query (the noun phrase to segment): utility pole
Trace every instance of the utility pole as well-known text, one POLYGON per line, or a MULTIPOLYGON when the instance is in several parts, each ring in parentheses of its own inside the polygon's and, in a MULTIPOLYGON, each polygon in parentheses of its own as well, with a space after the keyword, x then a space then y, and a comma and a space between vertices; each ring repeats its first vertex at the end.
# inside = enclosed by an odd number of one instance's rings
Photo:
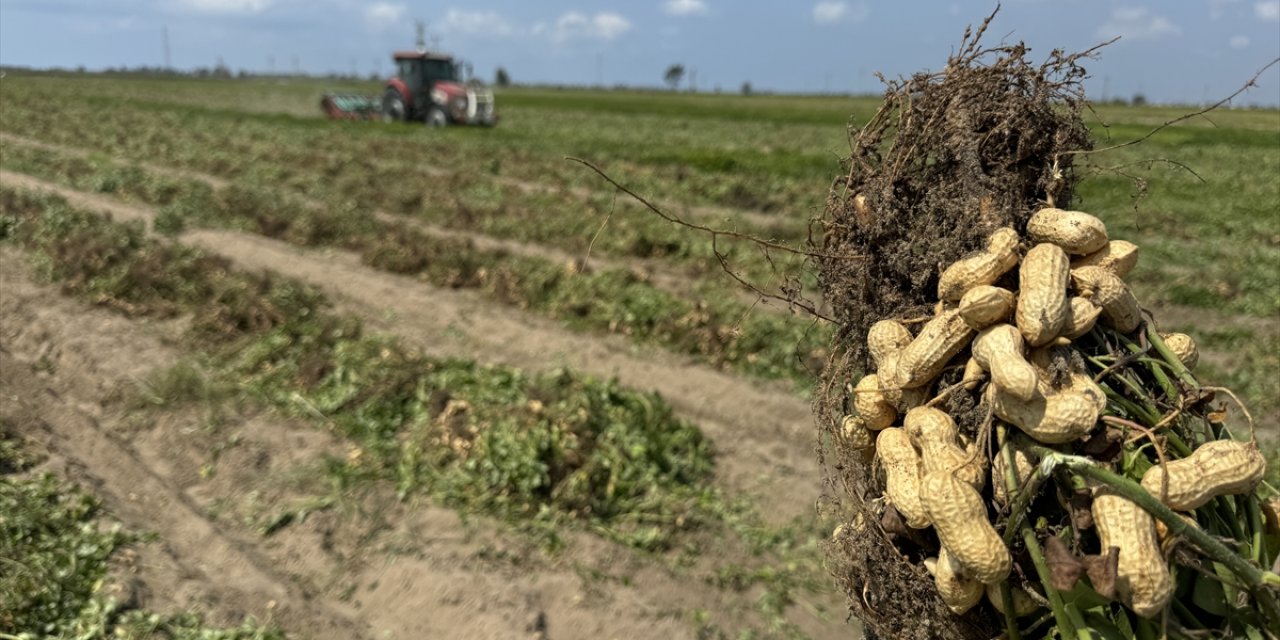
POLYGON ((415 46, 419 52, 426 52, 426 40, 425 35, 426 23, 421 20, 415 20, 415 33, 416 31, 415 46))

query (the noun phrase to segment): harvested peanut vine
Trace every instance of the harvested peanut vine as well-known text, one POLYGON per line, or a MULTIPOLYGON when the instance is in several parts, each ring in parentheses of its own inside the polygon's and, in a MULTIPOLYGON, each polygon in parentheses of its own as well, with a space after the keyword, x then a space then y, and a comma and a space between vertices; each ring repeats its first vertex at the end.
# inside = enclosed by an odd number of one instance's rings
POLYGON ((1218 398, 1231 393, 1203 385, 1192 372, 1197 357, 1191 336, 1162 333, 1123 280, 1137 262, 1138 246, 1109 236, 1100 218, 1069 209, 1076 180, 1070 160, 1091 145, 1083 120, 1082 55, 1053 52, 1041 66, 1030 63, 1022 44, 985 49, 978 44, 986 24, 966 38, 943 72, 888 83, 884 107, 854 134, 848 173, 831 190, 818 257, 822 286, 840 327, 815 405, 824 444, 823 460, 832 508, 844 519, 829 543, 830 568, 849 598, 851 613, 881 638, 1038 638, 1275 637, 1280 625, 1280 578, 1272 570, 1280 551, 1280 528, 1274 522, 1275 488, 1259 487, 1265 464, 1251 433, 1231 434, 1218 398))

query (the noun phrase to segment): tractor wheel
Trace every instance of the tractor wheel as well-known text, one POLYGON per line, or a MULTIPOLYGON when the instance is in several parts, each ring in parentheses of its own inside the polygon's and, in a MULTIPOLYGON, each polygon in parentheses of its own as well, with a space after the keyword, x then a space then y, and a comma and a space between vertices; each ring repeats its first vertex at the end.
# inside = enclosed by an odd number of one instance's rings
POLYGON ((382 104, 382 116, 384 121, 391 122, 401 122, 405 120, 407 116, 404 100, 400 93, 395 89, 388 89, 384 96, 382 104))
POLYGON ((442 128, 448 125, 448 119, 446 114, 442 108, 438 106, 432 106, 427 113, 425 121, 427 127, 436 128, 442 128))

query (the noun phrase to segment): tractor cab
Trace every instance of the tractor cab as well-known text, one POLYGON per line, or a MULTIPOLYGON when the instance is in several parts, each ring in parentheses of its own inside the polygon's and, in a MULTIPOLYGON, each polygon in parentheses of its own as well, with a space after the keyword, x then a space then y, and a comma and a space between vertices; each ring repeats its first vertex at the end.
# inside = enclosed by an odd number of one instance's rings
POLYGON ((384 119, 402 121, 422 121, 431 126, 444 126, 448 124, 474 124, 491 125, 496 123, 492 92, 476 80, 464 81, 459 64, 448 54, 420 50, 416 51, 398 51, 393 54, 397 75, 387 81, 381 109, 384 119))

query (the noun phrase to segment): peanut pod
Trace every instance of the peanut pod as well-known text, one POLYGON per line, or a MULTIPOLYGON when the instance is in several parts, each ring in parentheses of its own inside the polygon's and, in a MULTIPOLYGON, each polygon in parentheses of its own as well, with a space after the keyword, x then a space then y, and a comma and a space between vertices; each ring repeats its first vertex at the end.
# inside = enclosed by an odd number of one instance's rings
POLYGON ((979 285, 966 292, 960 300, 958 308, 963 319, 973 330, 979 331, 988 326, 1008 319, 1014 307, 1015 297, 1013 293, 1006 289, 990 285, 979 285))
POLYGON ((890 504, 894 506, 902 516, 908 526, 917 529, 927 528, 931 522, 922 504, 920 493, 920 459, 905 430, 896 427, 883 430, 876 437, 876 455, 886 472, 885 496, 890 504))
POLYGON ((867 338, 867 345, 873 362, 877 369, 881 367, 884 359, 891 354, 898 352, 912 341, 913 336, 903 324, 894 320, 883 320, 875 323, 869 328, 867 338))
POLYGON ((1160 333, 1161 338, 1169 349, 1188 370, 1193 370, 1198 363, 1199 355, 1197 345, 1192 337, 1184 333, 1160 333))
POLYGON ((1094 497, 1092 513, 1101 544, 1101 552, 1105 554, 1111 546, 1119 549, 1116 589, 1122 601, 1139 615, 1148 618, 1156 618, 1165 609, 1173 592, 1173 581, 1165 559, 1160 550, 1153 517, 1131 501, 1113 494, 1104 493, 1094 497))
POLYGON ((992 284, 1016 265, 1018 258, 1017 250, 1019 239, 1017 232, 1011 228, 1002 228, 996 230, 988 239, 986 248, 982 251, 960 260, 946 268, 940 275, 938 285, 938 299, 945 301, 954 301, 959 299, 970 289, 976 286, 992 284))
POLYGON ((1094 429, 1099 415, 1099 400, 1089 392, 1066 389, 1047 396, 1038 389, 1030 400, 1022 400, 992 384, 990 394, 993 410, 996 416, 1014 425, 1037 441, 1047 444, 1057 444, 1069 442, 1080 438, 1094 429))
POLYGON ((866 428, 864 420, 857 416, 847 415, 843 417, 841 424, 841 434, 848 445, 853 449, 864 450, 870 449, 874 444, 871 432, 866 428))
POLYGON ((1027 224, 1027 232, 1032 240, 1039 243, 1053 243, 1069 253, 1077 255, 1091 254, 1100 250, 1108 244, 1106 227, 1100 219, 1088 213, 1051 208, 1042 208, 1029 218, 1027 224))
POLYGON ((904 428, 920 452, 923 473, 937 471, 950 472, 980 491, 984 488, 986 480, 985 457, 963 447, 958 442, 956 424, 946 412, 930 407, 916 407, 907 412, 904 418, 904 428))
POLYGON ((1087 266, 1096 266, 1104 268, 1122 278, 1126 276, 1137 264, 1139 249, 1135 244, 1122 240, 1113 240, 1099 250, 1072 261, 1071 269, 1087 266))
POLYGON ((1125 283, 1117 276, 1104 268, 1096 266, 1085 266, 1071 271, 1071 279, 1077 292, 1102 308, 1102 320, 1122 333, 1128 333, 1136 329, 1141 323, 1141 310, 1136 299, 1125 283))
POLYGON ((965 573, 984 584, 998 583, 1008 576, 1012 563, 1010 553, 988 519, 986 508, 979 492, 970 485, 946 471, 934 471, 924 475, 921 487, 921 499, 927 514, 932 520, 940 542, 961 566, 965 573))
POLYGON ((898 364, 902 351, 887 354, 881 363, 878 373, 878 378, 882 394, 886 401, 899 411, 903 412, 925 403, 928 398, 928 386, 906 389, 892 382, 897 379, 898 364))
POLYGON ((1029 400, 1037 391, 1037 374, 1035 368, 1024 358, 1024 345, 1022 335, 1015 326, 1007 324, 998 324, 987 328, 980 332, 972 343, 972 355, 984 369, 990 372, 992 382, 1013 396, 1023 400, 1029 400))
MULTIPOLYGON (((1037 456, 1029 451, 1022 437, 1012 437, 1008 444, 1011 450, 1014 462, 1013 469, 1013 474, 1017 487, 1022 487, 1032 475, 1039 461, 1037 456)), ((1017 493, 1009 494, 1007 487, 1006 472, 1007 465, 1005 456, 1001 452, 997 452, 992 461, 991 475, 994 499, 1001 505, 1008 505, 1016 499, 1017 493)))
POLYGON ((1266 471, 1266 462, 1255 444, 1230 440, 1217 440, 1208 442, 1198 447, 1188 457, 1152 467, 1144 473, 1141 483, 1146 490, 1175 511, 1195 510, 1217 496, 1249 493, 1259 483, 1266 471))
POLYGON ((1030 346, 1042 346, 1057 337, 1066 323, 1069 312, 1067 289, 1069 274, 1069 263, 1066 253, 1056 245, 1042 242, 1028 251, 1020 267, 1019 276, 1021 289, 1018 295, 1015 318, 1017 326, 1030 346))
POLYGON ((964 385, 965 390, 970 391, 976 390, 981 383, 986 377, 986 371, 976 358, 970 357, 967 361, 963 371, 961 383, 964 385))
POLYGON ((974 332, 965 322, 956 309, 943 311, 924 325, 920 332, 900 353, 897 363, 895 377, 890 385, 905 389, 927 386, 942 370, 948 361, 962 350, 968 343, 974 332))
POLYGON ((981 600, 984 593, 984 585, 965 574, 962 567, 947 550, 944 545, 940 550, 931 570, 940 595, 951 610, 958 615, 964 614, 981 600))
POLYGON ((1101 307, 1086 298, 1078 296, 1074 296, 1069 299, 1068 317, 1062 330, 1062 336, 1070 340, 1074 340, 1088 333, 1095 324, 1102 311, 1101 307))
MULTIPOLYGON (((1040 605, 1021 588, 1011 585, 1010 589, 1014 617, 1024 617, 1036 612, 1040 609, 1040 605)), ((1005 611, 1003 601, 1000 592, 999 584, 988 584, 984 589, 987 599, 997 611, 1003 615, 1005 611)))
POLYGON ((875 374, 870 374, 860 379, 853 391, 853 404, 859 416, 863 419, 865 428, 876 431, 892 426, 897 417, 896 409, 885 399, 880 389, 879 377, 875 374))

